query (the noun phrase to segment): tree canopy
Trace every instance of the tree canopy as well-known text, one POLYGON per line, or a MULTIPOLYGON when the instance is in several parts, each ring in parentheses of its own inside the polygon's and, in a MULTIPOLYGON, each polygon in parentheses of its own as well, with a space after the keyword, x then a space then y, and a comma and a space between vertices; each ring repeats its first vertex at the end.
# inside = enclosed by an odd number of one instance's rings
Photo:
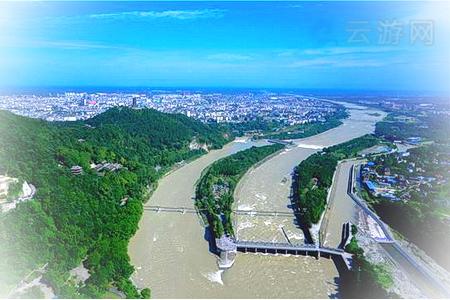
POLYGON ((149 190, 155 187, 158 179, 177 162, 196 157, 204 153, 204 149, 192 149, 188 146, 194 140, 211 148, 222 147, 229 139, 229 135, 214 125, 206 125, 182 115, 166 114, 149 109, 136 110, 128 108, 115 108, 86 121, 54 123, 17 116, 8 112, 0 111, 0 173, 29 182, 36 186, 37 192, 33 200, 19 204, 17 208, 0 216, 0 282, 13 286, 30 271, 48 263, 44 277, 54 289, 58 296, 73 298, 83 297, 96 298, 102 296, 113 284, 131 298, 148 297, 150 293, 147 289, 139 293, 129 279, 134 270, 129 261, 127 250, 128 241, 136 231, 149 190), (68 271, 79 265, 83 260, 91 275, 84 285, 77 286, 70 280, 68 271), (100 174, 90 167, 91 162, 97 164, 102 162, 117 163, 123 167, 118 170, 100 174), (82 175, 72 175, 70 168, 76 165, 83 167, 82 175))
POLYGON ((196 206, 206 218, 216 237, 221 237, 224 233, 230 236, 234 235, 231 218, 232 206, 234 200, 233 196, 234 190, 238 182, 242 177, 253 165, 274 153, 284 148, 280 143, 271 145, 259 147, 252 147, 224 158, 214 163, 205 171, 196 187, 196 206))

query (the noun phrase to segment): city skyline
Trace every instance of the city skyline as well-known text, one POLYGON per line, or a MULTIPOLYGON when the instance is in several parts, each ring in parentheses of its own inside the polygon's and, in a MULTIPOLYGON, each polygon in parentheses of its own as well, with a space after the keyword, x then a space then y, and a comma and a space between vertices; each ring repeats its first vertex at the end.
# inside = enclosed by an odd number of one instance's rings
POLYGON ((0 34, 2 45, 0 49, 2 67, 0 71, 1 89, 27 87, 61 87, 68 86, 93 87, 104 86, 113 87, 254 88, 372 90, 377 91, 399 90, 448 92, 449 62, 447 56, 450 46, 445 37, 450 31, 449 21, 444 18, 449 4, 437 2, 428 3, 414 2, 407 6, 396 3, 350 2, 317 3, 281 2, 236 3, 198 2, 103 2, 99 3, 79 2, 30 2, 25 5, 20 3, 1 3, 0 24, 4 29, 0 34), (418 31, 418 25, 432 26, 431 36, 427 36, 425 31, 418 31))

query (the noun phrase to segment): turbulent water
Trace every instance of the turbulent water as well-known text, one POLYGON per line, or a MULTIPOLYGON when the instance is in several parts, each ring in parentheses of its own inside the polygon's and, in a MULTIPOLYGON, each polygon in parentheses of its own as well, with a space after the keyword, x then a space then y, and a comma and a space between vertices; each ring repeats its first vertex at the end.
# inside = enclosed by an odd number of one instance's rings
MULTIPOLYGON (((233 267, 225 271, 220 271, 217 266, 216 257, 210 253, 201 222, 195 214, 183 214, 145 211, 139 225, 140 229, 131 241, 129 249, 131 260, 136 269, 133 280, 140 287, 151 287, 153 298, 317 298, 332 297, 337 291, 338 271, 331 260, 280 255, 248 254, 239 253, 233 267)), ((302 160, 322 148, 346 141, 373 131, 375 122, 384 116, 369 115, 375 111, 349 105, 351 115, 341 126, 316 136, 295 141, 296 145, 275 156, 249 172, 237 186, 235 207, 244 210, 270 210, 290 212, 289 203, 292 170, 302 160)), ((255 145, 262 145, 266 142, 253 142, 240 140, 229 144, 222 149, 213 151, 163 178, 147 205, 176 206, 193 207, 195 184, 204 168, 217 159, 255 145)), ((286 241, 286 236, 293 242, 303 240, 302 232, 294 226, 294 217, 281 217, 239 216, 236 221, 238 238, 242 239, 286 241)), ((339 215, 347 216, 348 212, 339 215)))

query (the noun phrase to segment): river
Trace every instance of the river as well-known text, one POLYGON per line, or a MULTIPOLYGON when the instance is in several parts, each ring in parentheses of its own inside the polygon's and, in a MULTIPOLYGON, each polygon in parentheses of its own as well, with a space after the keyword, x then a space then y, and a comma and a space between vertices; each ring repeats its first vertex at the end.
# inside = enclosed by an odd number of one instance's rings
MULTIPOLYGON (((247 254, 238 254, 233 267, 225 272, 218 270, 216 257, 210 253, 204 235, 204 229, 195 214, 185 214, 144 211, 137 233, 130 242, 129 251, 132 264, 137 268, 132 278, 138 287, 151 287, 153 298, 323 298, 330 297, 337 292, 338 271, 331 260, 279 255, 247 254)), ((285 150, 247 173, 239 184, 235 194, 237 208, 244 209, 291 211, 288 207, 291 181, 290 175, 294 167, 301 161, 324 146, 330 146, 372 132, 377 121, 383 118, 385 113, 348 104, 344 104, 350 109, 350 117, 340 126, 318 135, 303 139, 295 140, 295 146, 285 150), (372 114, 377 112, 381 115, 372 114)), ((226 145, 223 149, 211 151, 206 155, 178 169, 162 179, 147 205, 178 206, 193 207, 195 184, 204 168, 216 160, 254 145, 264 145, 264 141, 255 142, 239 140, 226 145)), ((290 238, 301 241, 303 237, 300 230, 295 227, 293 218, 240 216, 237 220, 238 234, 239 238, 250 238, 260 240, 283 240, 282 227, 290 238)))

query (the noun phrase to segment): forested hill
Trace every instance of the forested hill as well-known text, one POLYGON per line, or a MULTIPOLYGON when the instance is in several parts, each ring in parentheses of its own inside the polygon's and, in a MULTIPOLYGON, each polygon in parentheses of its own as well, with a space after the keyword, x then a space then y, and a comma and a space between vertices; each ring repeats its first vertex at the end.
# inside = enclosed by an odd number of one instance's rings
POLYGON ((52 123, 18 116, 0 110, 0 174, 25 180, 36 187, 37 192, 32 201, 20 203, 17 208, 5 213, 0 213, 0 279, 0 291, 8 293, 28 272, 49 263, 43 276, 59 297, 102 297, 113 285, 130 297, 148 297, 148 290, 140 294, 128 279, 133 271, 127 252, 128 241, 135 232, 142 213, 142 204, 147 198, 149 189, 154 188, 158 179, 177 162, 201 155, 206 150, 189 147, 193 140, 198 144, 207 144, 209 148, 221 148, 228 140, 228 135, 217 128, 206 125, 181 115, 164 114, 150 109, 136 110, 125 108, 115 108, 86 121, 52 123), (82 263, 89 269, 90 278, 84 283, 69 275, 69 271, 82 263), (120 168, 112 170, 91 168, 102 163, 117 163, 120 168), (84 169, 81 175, 73 175, 70 168, 77 165, 84 169))
POLYGON ((197 120, 188 117, 182 114, 170 114, 162 113, 152 109, 135 110, 127 108, 115 108, 86 121, 87 124, 101 128, 103 132, 111 130, 109 129, 119 130, 132 136, 147 139, 151 142, 150 146, 156 148, 160 148, 161 146, 179 148, 190 142, 193 136, 198 136, 198 143, 207 143, 215 147, 222 145, 224 142, 224 136, 219 134, 217 128, 212 125, 207 125, 197 120))

